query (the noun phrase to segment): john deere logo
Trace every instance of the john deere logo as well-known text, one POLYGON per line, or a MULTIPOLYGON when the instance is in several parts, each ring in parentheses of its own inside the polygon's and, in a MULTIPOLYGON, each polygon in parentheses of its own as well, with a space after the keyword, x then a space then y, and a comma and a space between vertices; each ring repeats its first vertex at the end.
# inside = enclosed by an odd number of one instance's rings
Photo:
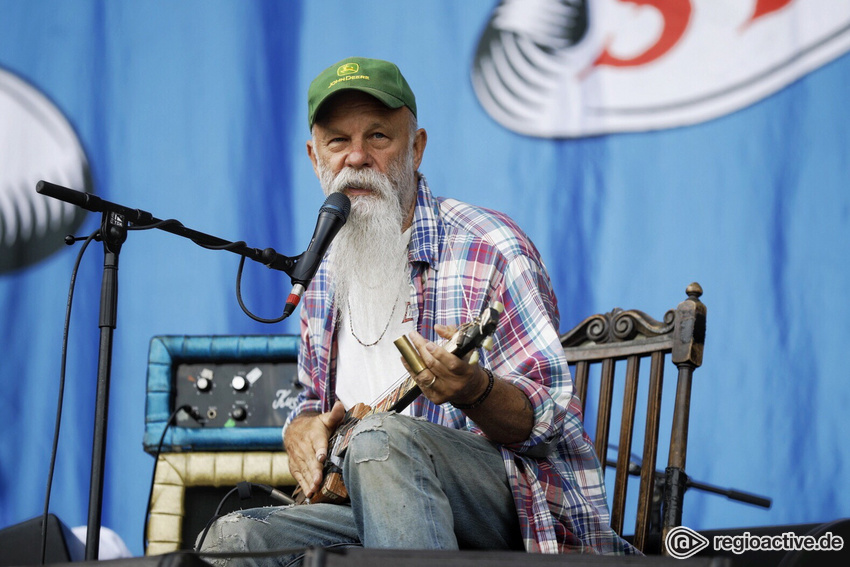
POLYGON ((337 76, 343 76, 353 74, 359 72, 360 68, 358 63, 347 63, 340 66, 337 70, 337 76))

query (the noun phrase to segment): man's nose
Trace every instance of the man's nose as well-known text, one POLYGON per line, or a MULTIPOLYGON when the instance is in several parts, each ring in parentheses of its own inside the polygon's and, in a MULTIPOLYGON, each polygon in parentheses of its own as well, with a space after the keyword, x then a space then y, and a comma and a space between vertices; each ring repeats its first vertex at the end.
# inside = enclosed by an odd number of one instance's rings
POLYGON ((352 144, 346 158, 345 165, 356 168, 369 167, 371 166, 371 157, 366 147, 361 143, 357 142, 352 144))

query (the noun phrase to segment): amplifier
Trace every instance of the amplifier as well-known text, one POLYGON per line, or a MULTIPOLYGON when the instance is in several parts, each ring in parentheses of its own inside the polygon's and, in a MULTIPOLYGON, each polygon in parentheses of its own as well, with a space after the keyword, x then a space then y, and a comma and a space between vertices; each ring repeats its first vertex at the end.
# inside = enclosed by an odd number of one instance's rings
POLYGON ((299 395, 301 387, 297 380, 297 356, 300 337, 296 335, 257 335, 185 336, 156 336, 151 339, 148 362, 144 448, 151 453, 155 453, 168 419, 177 408, 188 406, 196 417, 180 410, 163 439, 162 452, 201 450, 282 450, 281 430, 299 395))

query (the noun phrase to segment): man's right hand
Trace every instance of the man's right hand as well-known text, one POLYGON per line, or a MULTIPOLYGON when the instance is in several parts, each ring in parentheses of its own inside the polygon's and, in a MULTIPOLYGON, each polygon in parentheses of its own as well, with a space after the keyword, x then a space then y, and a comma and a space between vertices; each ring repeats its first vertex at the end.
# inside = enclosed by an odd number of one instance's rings
POLYGON ((307 414, 294 419, 287 428, 284 442, 288 457, 290 472, 299 484, 306 498, 311 498, 321 486, 323 478, 323 466, 328 454, 328 439, 344 418, 345 412, 342 402, 337 401, 330 412, 319 414, 307 414))

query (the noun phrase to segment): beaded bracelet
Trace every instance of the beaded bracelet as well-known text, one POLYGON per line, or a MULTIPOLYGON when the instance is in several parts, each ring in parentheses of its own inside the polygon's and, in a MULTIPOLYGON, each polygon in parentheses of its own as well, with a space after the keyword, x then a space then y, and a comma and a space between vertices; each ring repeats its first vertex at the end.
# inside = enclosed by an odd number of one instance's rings
POLYGON ((477 408, 482 405, 491 392, 495 381, 493 373, 489 369, 481 367, 488 376, 489 383, 485 391, 477 400, 470 404, 458 404, 454 403, 452 404, 455 408, 465 410, 477 408))

